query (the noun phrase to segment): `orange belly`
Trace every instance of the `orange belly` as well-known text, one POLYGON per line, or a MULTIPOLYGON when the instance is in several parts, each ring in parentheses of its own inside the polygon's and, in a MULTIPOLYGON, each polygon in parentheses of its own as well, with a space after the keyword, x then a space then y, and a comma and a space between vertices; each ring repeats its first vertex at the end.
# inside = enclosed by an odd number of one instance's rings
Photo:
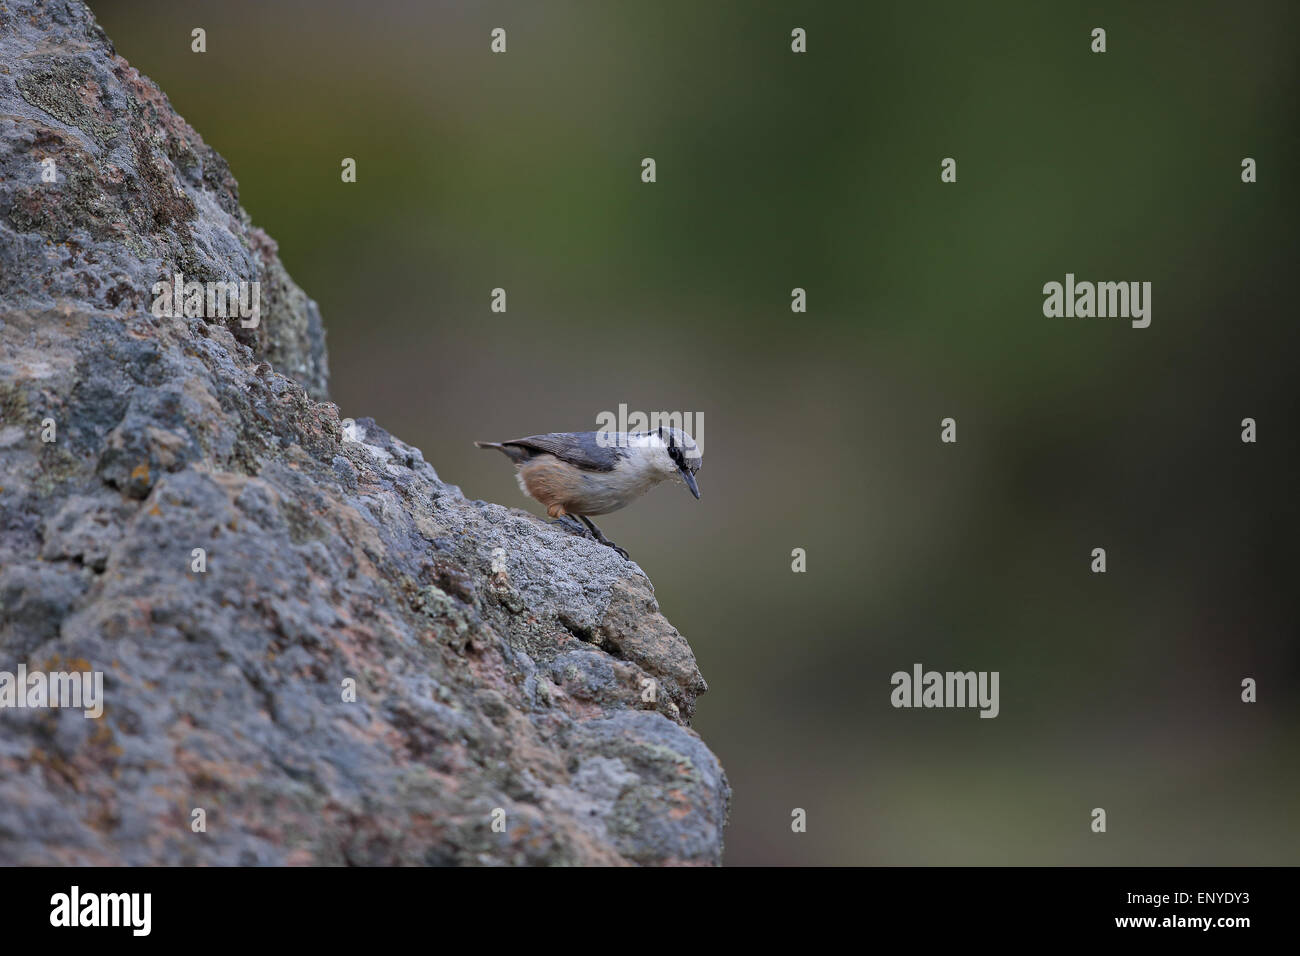
POLYGON ((536 457, 521 465, 518 472, 520 483, 527 494, 544 505, 552 519, 571 513, 581 513, 572 506, 582 487, 581 474, 572 466, 561 462, 553 456, 545 455, 536 457))

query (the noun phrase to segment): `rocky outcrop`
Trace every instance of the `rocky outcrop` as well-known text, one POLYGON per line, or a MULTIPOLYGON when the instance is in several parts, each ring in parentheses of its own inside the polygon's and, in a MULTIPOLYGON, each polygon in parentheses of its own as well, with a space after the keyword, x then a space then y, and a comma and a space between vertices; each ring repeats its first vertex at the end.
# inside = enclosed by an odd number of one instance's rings
POLYGON ((174 111, 160 92, 119 57, 82 3, 0 0, 0 704, 6 704, 4 673, 103 673, 103 715, 93 719, 73 708, 0 706, 0 864, 264 864, 719 863, 729 792, 720 764, 687 724, 704 685, 687 642, 660 614, 648 578, 613 552, 523 512, 467 499, 414 450, 368 419, 344 420, 327 400, 327 363, 320 312, 280 266, 274 243, 249 223, 228 167, 174 111), (198 282, 260 282, 260 320, 155 315, 153 285, 178 273, 198 282))

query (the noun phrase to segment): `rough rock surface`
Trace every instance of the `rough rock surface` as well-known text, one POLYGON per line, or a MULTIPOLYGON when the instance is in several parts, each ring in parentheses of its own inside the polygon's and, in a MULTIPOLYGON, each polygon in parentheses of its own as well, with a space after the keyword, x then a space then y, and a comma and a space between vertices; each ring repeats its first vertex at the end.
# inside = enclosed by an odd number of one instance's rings
POLYGON ((719 762, 687 724, 704 685, 687 642, 660 614, 647 577, 612 552, 520 511, 467 499, 414 450, 369 420, 345 421, 326 399, 327 365, 319 312, 279 265, 273 242, 249 224, 227 165, 114 50, 84 5, 74 0, 0 0, 0 671, 103 671, 105 710, 97 720, 71 709, 0 707, 0 864, 719 863, 729 790, 719 762), (176 271, 200 280, 261 280, 261 325, 248 330, 237 320, 153 316, 151 286, 176 271), (44 158, 55 159, 56 181, 42 182, 44 158), (205 811, 206 832, 194 832, 195 809, 205 811))

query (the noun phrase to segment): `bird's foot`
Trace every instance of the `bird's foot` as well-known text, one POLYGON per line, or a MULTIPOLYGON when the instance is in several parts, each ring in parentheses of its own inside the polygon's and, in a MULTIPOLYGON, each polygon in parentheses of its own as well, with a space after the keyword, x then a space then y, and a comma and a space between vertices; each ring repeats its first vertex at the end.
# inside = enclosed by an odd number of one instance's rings
POLYGON ((591 538, 589 531, 582 523, 572 516, 567 514, 555 519, 549 523, 564 527, 579 534, 585 538, 591 538))
POLYGON ((598 543, 611 548, 625 560, 630 560, 628 552, 608 539, 598 533, 599 536, 595 539, 598 543))
POLYGON ((576 532, 588 539, 611 548, 625 560, 631 560, 628 552, 610 540, 590 521, 580 516, 581 520, 572 515, 566 514, 551 521, 552 524, 559 525, 576 532))
POLYGON ((625 560, 630 560, 628 552, 614 543, 603 534, 597 526, 584 516, 580 516, 582 521, 591 532, 595 540, 599 543, 609 547, 617 553, 625 560))

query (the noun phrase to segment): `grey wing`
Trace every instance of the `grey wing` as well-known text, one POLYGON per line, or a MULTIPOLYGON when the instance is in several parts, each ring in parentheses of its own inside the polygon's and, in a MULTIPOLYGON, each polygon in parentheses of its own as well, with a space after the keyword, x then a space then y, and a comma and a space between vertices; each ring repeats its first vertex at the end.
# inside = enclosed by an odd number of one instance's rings
POLYGON ((616 447, 603 445, 598 442, 596 432, 554 433, 534 436, 503 442, 503 445, 520 447, 536 453, 550 454, 583 469, 604 472, 613 470, 623 456, 623 450, 616 447))

